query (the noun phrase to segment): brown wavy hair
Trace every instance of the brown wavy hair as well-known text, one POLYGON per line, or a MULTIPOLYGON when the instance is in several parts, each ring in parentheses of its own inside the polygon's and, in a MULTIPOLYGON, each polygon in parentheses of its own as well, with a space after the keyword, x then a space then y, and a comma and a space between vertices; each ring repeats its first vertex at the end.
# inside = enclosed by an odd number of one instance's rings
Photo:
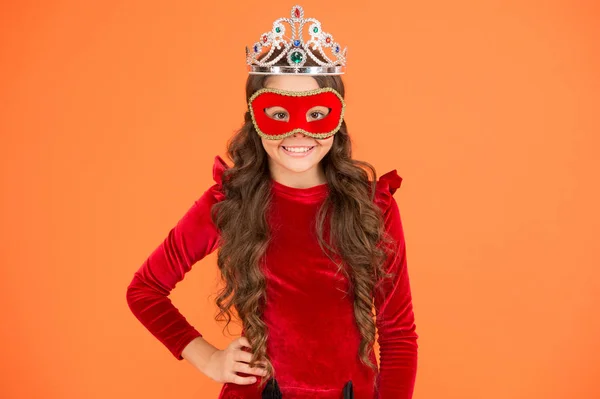
MULTIPOLYGON (((267 327, 261 318, 265 295, 266 282, 260 266, 271 237, 266 215, 270 202, 270 176, 267 154, 253 125, 249 110, 246 110, 242 127, 227 142, 227 155, 234 165, 224 171, 222 184, 225 198, 212 207, 211 216, 220 233, 221 244, 218 251, 217 262, 225 285, 215 300, 220 312, 214 317, 218 321, 226 320, 225 330, 232 318, 231 307, 235 309, 244 327, 244 334, 252 345, 252 359, 249 365, 254 367, 258 361, 266 361, 268 374, 262 378, 260 388, 276 373, 266 353, 267 327)), ((374 201, 376 176, 375 168, 367 162, 353 159, 351 141, 345 120, 334 137, 332 147, 321 161, 330 192, 318 211, 315 226, 321 250, 335 263, 335 256, 342 260, 337 269, 350 280, 350 289, 354 294, 354 314, 361 337, 359 360, 377 372, 377 367, 369 358, 375 341, 376 327, 372 312, 374 288, 381 288, 381 279, 392 276, 385 272, 385 260, 392 252, 393 239, 386 234, 381 210, 374 201), (325 220, 329 214, 330 237, 323 237, 325 220), (370 180, 367 171, 373 176, 370 180)), ((320 87, 332 87, 344 97, 346 91, 340 75, 314 76, 320 87)), ((264 85, 268 75, 249 75, 246 84, 246 101, 264 85)), ((317 65, 309 58, 305 65, 312 66, 317 65)), ((285 65, 285 56, 277 65, 285 65)))

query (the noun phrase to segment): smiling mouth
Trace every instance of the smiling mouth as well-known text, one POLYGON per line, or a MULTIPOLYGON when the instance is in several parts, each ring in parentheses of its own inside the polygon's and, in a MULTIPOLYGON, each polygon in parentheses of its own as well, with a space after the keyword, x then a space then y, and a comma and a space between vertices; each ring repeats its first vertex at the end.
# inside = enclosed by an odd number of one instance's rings
POLYGON ((283 149, 287 151, 292 152, 300 153, 307 152, 313 149, 316 146, 293 146, 289 147, 285 146, 282 146, 283 149))

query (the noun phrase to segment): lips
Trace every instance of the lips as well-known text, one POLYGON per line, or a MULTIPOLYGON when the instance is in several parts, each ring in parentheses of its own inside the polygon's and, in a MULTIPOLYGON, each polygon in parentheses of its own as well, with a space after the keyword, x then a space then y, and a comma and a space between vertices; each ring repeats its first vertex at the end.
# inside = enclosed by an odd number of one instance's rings
MULTIPOLYGON (((316 146, 316 145, 303 148, 308 148, 308 150, 304 151, 291 151, 286 149, 287 147, 285 146, 281 146, 283 152, 288 155, 294 157, 303 157, 307 156, 312 153, 312 152, 316 146)), ((299 148, 297 147, 291 147, 294 148, 299 148)))
POLYGON ((316 146, 313 145, 307 146, 284 146, 282 145, 283 148, 288 149, 306 148, 310 149, 316 146))

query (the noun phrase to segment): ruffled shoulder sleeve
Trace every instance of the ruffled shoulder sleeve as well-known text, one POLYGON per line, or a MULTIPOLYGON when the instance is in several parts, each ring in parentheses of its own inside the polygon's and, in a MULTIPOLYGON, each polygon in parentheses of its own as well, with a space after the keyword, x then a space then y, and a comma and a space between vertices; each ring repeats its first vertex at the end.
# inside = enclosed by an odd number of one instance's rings
POLYGON ((397 170, 395 169, 384 174, 380 177, 376 183, 375 196, 375 202, 381 207, 384 212, 388 209, 393 199, 393 195, 400 186, 403 179, 397 174, 397 170))
POLYGON ((213 170, 213 179, 216 184, 212 188, 215 194, 215 196, 219 201, 225 198, 225 193, 224 195, 222 184, 223 178, 223 174, 226 169, 229 169, 229 167, 221 157, 218 155, 214 157, 213 170))
POLYGON ((214 157, 213 172, 213 178, 216 183, 220 185, 222 184, 222 178, 223 172, 227 169, 229 169, 229 167, 222 158, 218 155, 214 157))

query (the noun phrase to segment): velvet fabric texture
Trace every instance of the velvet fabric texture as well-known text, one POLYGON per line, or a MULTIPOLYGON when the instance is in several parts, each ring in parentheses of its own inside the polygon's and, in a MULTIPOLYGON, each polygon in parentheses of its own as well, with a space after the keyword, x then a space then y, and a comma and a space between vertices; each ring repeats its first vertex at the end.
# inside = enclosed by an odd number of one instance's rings
MULTIPOLYGON (((267 215, 272 236, 267 252, 263 271, 267 279, 266 298, 263 319, 268 327, 267 352, 275 370, 275 375, 284 399, 341 399, 344 385, 351 380, 355 399, 412 399, 416 376, 418 347, 407 264, 405 241, 399 209, 393 195, 403 179, 393 170, 382 175, 377 182, 375 201, 384 212, 386 229, 398 242, 398 250, 386 262, 386 270, 396 273, 396 277, 384 285, 386 293, 374 295, 380 355, 379 373, 375 373, 358 360, 360 336, 353 314, 353 293, 346 294, 349 282, 340 274, 336 274, 336 266, 321 252, 313 226, 316 211, 329 192, 328 183, 306 188, 293 188, 272 180, 272 204, 267 215), (378 388, 373 389, 374 378, 378 388)), ((181 352, 193 339, 203 335, 192 326, 172 303, 168 295, 196 262, 214 251, 219 246, 219 234, 210 217, 210 206, 225 198, 221 189, 222 173, 229 166, 217 155, 213 167, 214 183, 194 203, 136 272, 127 290, 127 302, 134 315, 178 360, 182 360, 181 352)), ((262 377, 257 375, 258 381, 252 385, 223 384, 219 399, 261 399, 261 392, 256 388, 262 377)), ((330 229, 325 223, 325 238, 330 229)), ((373 352, 370 360, 377 362, 373 352)))

